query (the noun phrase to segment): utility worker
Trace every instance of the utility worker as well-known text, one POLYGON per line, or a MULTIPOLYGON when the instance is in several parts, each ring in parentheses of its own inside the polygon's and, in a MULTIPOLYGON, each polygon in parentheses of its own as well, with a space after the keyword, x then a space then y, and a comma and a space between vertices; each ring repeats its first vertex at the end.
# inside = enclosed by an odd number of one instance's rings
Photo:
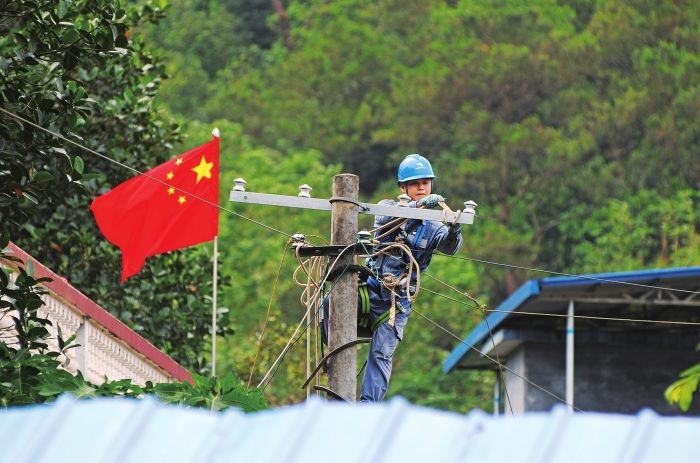
MULTIPOLYGON (((367 262, 376 277, 369 277, 367 283, 371 307, 371 317, 374 327, 360 398, 361 402, 379 402, 385 397, 392 370, 393 353, 403 337, 403 331, 411 312, 409 296, 406 292, 406 285, 400 285, 390 288, 380 280, 406 281, 410 259, 402 251, 380 253, 367 262), (392 291, 394 292, 395 316, 392 324, 387 316, 392 304, 392 291)), ((409 219, 394 232, 386 234, 394 225, 388 225, 395 218, 379 215, 375 220, 375 227, 388 226, 378 229, 375 233, 380 242, 376 249, 380 250, 398 239, 410 248, 421 272, 427 270, 435 250, 452 255, 458 251, 462 243, 461 226, 457 223, 447 225, 437 221, 409 219)), ((399 188, 412 199, 407 207, 420 208, 433 208, 444 201, 443 197, 432 192, 435 176, 429 161, 419 154, 409 154, 400 164, 397 177, 399 188)), ((379 204, 396 205, 395 200, 382 200, 379 204)), ((415 285, 416 271, 410 277, 410 284, 415 285)))

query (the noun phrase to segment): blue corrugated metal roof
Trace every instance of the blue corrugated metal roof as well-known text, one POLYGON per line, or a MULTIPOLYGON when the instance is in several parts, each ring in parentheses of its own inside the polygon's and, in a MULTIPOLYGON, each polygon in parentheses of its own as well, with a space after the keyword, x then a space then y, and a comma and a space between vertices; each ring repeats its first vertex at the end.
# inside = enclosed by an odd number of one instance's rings
POLYGON ((541 281, 542 287, 560 287, 564 286, 571 287, 584 286, 594 284, 613 284, 614 281, 626 282, 655 281, 659 282, 672 280, 690 278, 696 278, 700 277, 700 267, 685 267, 662 269, 648 269, 632 271, 592 274, 577 276, 550 277, 534 281, 541 281))
POLYGON ((700 418, 661 417, 649 411, 633 416, 588 413, 568 414, 562 406, 547 413, 533 413, 512 417, 494 417, 477 410, 465 415, 412 406, 399 397, 386 404, 355 405, 317 400, 279 409, 247 414, 234 410, 217 413, 160 404, 152 399, 96 399, 79 402, 65 395, 52 405, 24 407, 0 411, 0 461, 16 463, 31 462, 213 462, 252 461, 313 462, 320 461, 347 462, 506 462, 630 462, 639 463, 669 461, 676 463, 695 462, 700 452, 700 418))
POLYGON ((675 281, 691 279, 700 279, 700 267, 684 267, 667 269, 653 269, 610 273, 590 274, 574 276, 553 277, 529 280, 525 283, 500 304, 485 320, 478 324, 452 352, 443 363, 443 372, 448 373, 454 369, 465 356, 486 339, 489 334, 489 328, 493 333, 498 326, 506 320, 510 315, 549 290, 565 291, 572 296, 584 291, 593 286, 599 287, 616 287, 621 285, 617 282, 648 284, 663 286, 671 285, 675 281))

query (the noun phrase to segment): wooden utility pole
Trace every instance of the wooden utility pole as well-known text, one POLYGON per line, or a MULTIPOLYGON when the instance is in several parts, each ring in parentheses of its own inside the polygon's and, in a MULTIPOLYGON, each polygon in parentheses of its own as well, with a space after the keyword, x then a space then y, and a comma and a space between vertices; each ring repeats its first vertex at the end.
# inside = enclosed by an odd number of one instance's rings
MULTIPOLYGON (((358 282, 354 271, 342 274, 335 283, 334 290, 330 293, 329 312, 329 346, 330 350, 355 340, 357 336, 356 319, 358 282)), ((359 177, 351 174, 334 175, 333 183, 331 245, 350 245, 355 243, 358 230, 358 217, 359 177)), ((329 388, 350 402, 354 402, 356 394, 356 370, 357 362, 355 346, 345 349, 329 359, 328 370, 329 388)), ((353 252, 348 252, 339 257, 335 267, 341 269, 353 263, 353 252)))

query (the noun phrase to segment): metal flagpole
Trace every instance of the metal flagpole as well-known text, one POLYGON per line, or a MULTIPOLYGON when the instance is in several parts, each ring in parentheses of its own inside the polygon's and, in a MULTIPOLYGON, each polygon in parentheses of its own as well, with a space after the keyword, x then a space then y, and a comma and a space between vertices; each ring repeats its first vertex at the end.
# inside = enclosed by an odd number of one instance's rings
POLYGON ((216 344, 217 322, 217 297, 218 255, 218 235, 214 239, 213 266, 213 278, 212 309, 212 362, 211 375, 216 376, 216 344))
MULTIPOLYGON (((216 345, 217 323, 217 300, 218 278, 218 235, 214 237, 213 256, 213 279, 212 288, 213 286, 212 295, 212 329, 211 333, 212 343, 212 362, 211 375, 216 376, 216 345)), ((211 135, 219 139, 220 135, 219 128, 214 128, 211 135)))

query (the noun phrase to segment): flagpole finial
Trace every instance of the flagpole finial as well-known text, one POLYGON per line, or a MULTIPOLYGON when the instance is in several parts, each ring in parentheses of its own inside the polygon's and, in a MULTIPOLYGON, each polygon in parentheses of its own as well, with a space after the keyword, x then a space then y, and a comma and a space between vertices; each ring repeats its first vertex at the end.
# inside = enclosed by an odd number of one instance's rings
POLYGON ((218 128, 214 128, 212 131, 212 135, 217 138, 220 138, 220 132, 218 128))

